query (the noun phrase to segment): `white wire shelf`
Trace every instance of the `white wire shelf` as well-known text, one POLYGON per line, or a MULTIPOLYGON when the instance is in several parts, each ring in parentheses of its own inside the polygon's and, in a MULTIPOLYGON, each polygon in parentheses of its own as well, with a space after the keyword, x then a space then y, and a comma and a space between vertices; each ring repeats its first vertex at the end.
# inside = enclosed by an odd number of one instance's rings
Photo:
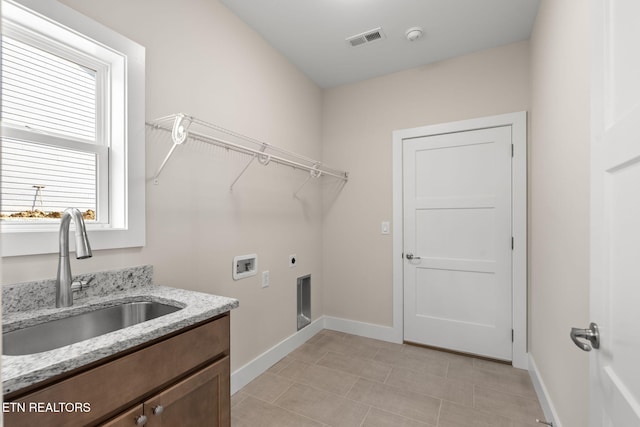
POLYGON ((295 195, 313 178, 319 178, 323 176, 328 176, 347 182, 349 177, 347 172, 325 166, 321 162, 258 140, 248 137, 191 116, 182 113, 178 113, 160 118, 146 124, 151 127, 171 133, 173 144, 153 177, 153 183, 158 184, 160 175, 177 147, 190 140, 199 141, 243 153, 251 157, 249 161, 230 185, 231 190, 240 178, 253 162, 257 159, 259 163, 265 166, 272 162, 308 172, 309 176, 299 189, 293 194, 295 195), (237 142, 231 141, 227 138, 234 138, 237 142))

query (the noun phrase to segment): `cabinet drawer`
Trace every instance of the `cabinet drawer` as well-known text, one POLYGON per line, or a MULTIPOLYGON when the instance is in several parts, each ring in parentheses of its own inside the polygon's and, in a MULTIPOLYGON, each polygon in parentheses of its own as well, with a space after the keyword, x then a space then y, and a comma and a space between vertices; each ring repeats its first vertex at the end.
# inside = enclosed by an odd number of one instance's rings
POLYGON ((228 354, 229 346, 229 316, 226 315, 218 319, 109 362, 80 374, 70 377, 36 392, 15 400, 15 402, 26 402, 27 408, 30 402, 85 402, 90 404, 90 411, 67 413, 59 412, 5 413, 5 425, 9 427, 17 426, 54 425, 58 427, 67 426, 86 426, 115 413, 153 391, 181 376, 186 372, 215 358, 223 353, 228 354))

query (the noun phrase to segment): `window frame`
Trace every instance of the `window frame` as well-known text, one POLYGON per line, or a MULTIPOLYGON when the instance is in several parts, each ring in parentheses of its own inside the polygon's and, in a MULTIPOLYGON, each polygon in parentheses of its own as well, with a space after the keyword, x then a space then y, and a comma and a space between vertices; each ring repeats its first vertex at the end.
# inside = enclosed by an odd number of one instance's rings
MULTIPOLYGON (((98 165, 98 181, 108 179, 107 185, 97 195, 97 203, 108 203, 108 222, 101 218, 95 223, 88 222, 87 227, 92 248, 96 250, 145 246, 145 142, 144 103, 145 49, 138 44, 66 6, 53 0, 2 0, 3 25, 7 21, 8 36, 22 41, 21 35, 36 39, 35 45, 40 48, 51 46, 54 54, 56 44, 66 45, 78 51, 78 55, 84 59, 95 58, 98 64, 104 57, 103 78, 98 79, 99 93, 105 93, 108 99, 99 99, 97 117, 98 135, 103 135, 108 141, 97 141, 96 150, 101 152, 105 163, 98 165)), ((31 223, 2 221, 0 237, 2 256, 16 256, 58 252, 58 222, 31 223)), ((1 136, 18 140, 33 140, 33 132, 3 125, 1 136)), ((46 136, 37 142, 46 144, 46 140, 56 137, 46 136)))
MULTIPOLYGON (((28 130, 21 126, 3 122, 2 138, 11 140, 67 149, 97 155, 96 172, 96 222, 90 225, 99 224, 106 228, 117 224, 111 224, 110 199, 113 198, 109 190, 109 176, 114 173, 109 166, 109 151, 111 144, 108 113, 111 111, 110 80, 112 65, 122 59, 122 55, 117 55, 103 47, 97 46, 92 54, 88 54, 75 48, 73 43, 59 41, 40 34, 35 34, 33 30, 20 23, 5 19, 2 24, 2 36, 7 37, 91 69, 96 71, 96 119, 95 140, 91 141, 49 133, 28 130)), ((54 230, 60 221, 43 219, 35 221, 5 221, 3 229, 9 232, 37 230, 46 231, 54 230)), ((84 41, 76 35, 70 35, 78 45, 84 41)), ((117 149, 121 150, 124 148, 118 145, 117 149)))

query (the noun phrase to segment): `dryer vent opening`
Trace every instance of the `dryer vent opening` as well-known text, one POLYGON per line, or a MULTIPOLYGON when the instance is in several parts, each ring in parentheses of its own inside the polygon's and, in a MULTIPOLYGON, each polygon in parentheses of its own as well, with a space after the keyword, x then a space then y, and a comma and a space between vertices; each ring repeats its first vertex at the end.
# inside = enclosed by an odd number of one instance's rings
POLYGON ((297 278, 297 330, 300 330, 311 323, 311 288, 310 290, 311 282, 311 275, 308 275, 297 278))

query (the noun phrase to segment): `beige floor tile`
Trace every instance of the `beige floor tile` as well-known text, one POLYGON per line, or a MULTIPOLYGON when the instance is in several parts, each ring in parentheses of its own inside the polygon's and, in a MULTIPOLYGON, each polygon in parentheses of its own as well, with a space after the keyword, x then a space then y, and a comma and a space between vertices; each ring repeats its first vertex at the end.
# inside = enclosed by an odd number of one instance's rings
POLYGON ((475 370, 473 363, 473 359, 469 358, 464 358, 466 359, 450 360, 449 363, 447 373, 447 377, 449 378, 462 380, 473 383, 473 377, 475 370))
POLYGON ((247 398, 249 395, 244 392, 244 389, 237 392, 231 396, 231 408, 238 404, 247 398))
POLYGON ((334 346, 337 346, 337 348, 341 348, 345 344, 343 335, 327 334, 322 334, 322 332, 316 335, 321 337, 319 339, 313 342, 316 345, 322 346, 326 351, 333 351, 334 346))
POLYGON ((358 345, 369 346, 377 348, 401 349, 405 346, 402 344, 398 344, 374 339, 370 338, 353 335, 346 334, 345 338, 345 342, 354 345, 358 345))
POLYGON ((441 409, 438 427, 513 427, 512 421, 505 417, 480 411, 476 409, 466 406, 444 401, 441 409))
POLYGON ((449 362, 445 360, 438 360, 427 358, 411 353, 400 352, 383 348, 379 350, 377 354, 374 358, 375 361, 392 365, 395 367, 403 368, 438 376, 445 377, 447 373, 449 362))
POLYGON ((290 387, 294 384, 292 380, 282 376, 269 373, 270 372, 265 372, 242 389, 243 392, 264 401, 272 403, 290 387))
POLYGON ((507 373, 518 372, 526 375, 527 371, 520 369, 514 368, 511 364, 503 363, 480 359, 474 358, 473 361, 473 365, 476 369, 480 369, 497 373, 507 373))
POLYGON ((306 385, 299 384, 295 384, 276 400, 275 405, 334 427, 356 427, 360 426, 368 411, 369 407, 330 393, 322 391, 306 385))
POLYGON ((282 359, 270 367, 266 372, 272 373, 273 374, 277 374, 283 369, 291 363, 294 359, 289 356, 287 356, 282 359))
MULTIPOLYGON (((493 383, 499 387, 500 391, 505 391, 511 393, 518 394, 526 397, 537 398, 535 390, 528 371, 515 368, 510 365, 508 365, 484 360, 474 359, 474 367, 477 371, 484 372, 490 372, 494 376, 484 376, 483 380, 490 384, 493 383)), ((480 384, 480 381, 475 382, 480 384)))
POLYGON ((322 332, 324 331, 321 331, 306 341, 306 344, 318 344, 318 342, 325 336, 322 332))
POLYGON ((537 418, 544 418, 543 412, 537 399, 528 398, 495 390, 491 388, 484 387, 476 385, 474 388, 474 407, 479 410, 501 415, 519 422, 529 423, 537 418))
POLYGON ((356 401, 393 413, 429 424, 436 425, 440 406, 440 400, 428 396, 397 388, 384 384, 363 379, 359 379, 347 395, 347 397, 356 401))
POLYGON ((471 361, 450 361, 448 367, 447 371, 446 378, 455 380, 465 382, 472 385, 474 384, 474 372, 475 372, 472 359, 471 361))
POLYGON ((293 359, 295 359, 310 363, 315 363, 319 360, 325 355, 328 350, 321 345, 317 344, 306 343, 290 353, 287 357, 293 359))
POLYGON ((498 374, 492 373, 490 374, 479 374, 475 384, 480 385, 485 384, 489 387, 492 387, 500 391, 518 395, 532 399, 536 399, 537 395, 534 388, 531 380, 528 374, 522 375, 513 373, 511 374, 498 374))
POLYGON ((361 340, 354 340, 342 337, 340 338, 329 336, 320 341, 319 343, 325 350, 340 354, 368 359, 374 358, 380 347, 373 342, 374 340, 365 341, 361 340))
MULTIPOLYGON (((512 427, 545 427, 545 425, 543 424, 537 423, 534 418, 532 421, 527 422, 513 421, 512 427)), ((540 418, 543 419, 545 418, 540 418)))
POLYGON ((278 374, 282 376, 300 383, 306 384, 319 389, 344 396, 354 384, 358 378, 357 376, 334 370, 325 367, 294 360, 278 374))
POLYGON ((385 383, 392 386, 438 398, 454 402, 471 407, 473 406, 473 384, 457 380, 431 375, 402 368, 393 368, 385 383))
POLYGON ((361 427, 433 427, 429 424, 427 424, 385 411, 375 408, 371 408, 364 421, 361 427))
POLYGON ((486 361, 476 359, 472 366, 456 361, 450 362, 449 369, 447 377, 479 385, 496 389, 496 390, 534 399, 537 398, 535 391, 528 372, 520 369, 513 368, 512 366, 486 361))
POLYGON ((329 352, 316 364, 329 368, 359 376, 368 379, 375 381, 384 382, 391 370, 391 365, 378 363, 368 359, 340 354, 332 352, 329 352))
POLYGON ((301 415, 296 414, 284 409, 252 397, 248 397, 231 409, 231 423, 233 427, 323 427, 322 423, 310 419, 301 415))

